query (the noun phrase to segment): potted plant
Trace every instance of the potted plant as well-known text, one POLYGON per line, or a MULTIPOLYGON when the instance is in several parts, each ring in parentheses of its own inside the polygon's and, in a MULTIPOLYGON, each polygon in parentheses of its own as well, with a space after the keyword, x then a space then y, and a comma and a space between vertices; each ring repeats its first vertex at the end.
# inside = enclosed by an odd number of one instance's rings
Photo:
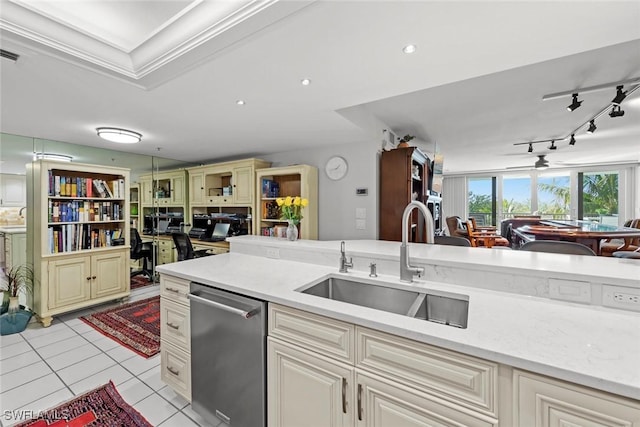
POLYGON ((398 137, 399 142, 397 146, 399 148, 409 147, 409 146, 408 142, 414 139, 416 137, 415 136, 408 134, 402 137, 398 137))
POLYGON ((19 332, 25 329, 32 316, 32 312, 19 304, 19 298, 20 294, 28 295, 32 293, 35 279, 34 272, 30 266, 26 265, 19 265, 8 269, 2 268, 2 282, 0 286, 4 293, 3 297, 2 312, 0 316, 0 335, 6 335, 19 332), (5 300, 9 300, 6 303, 6 314, 5 311, 5 300))

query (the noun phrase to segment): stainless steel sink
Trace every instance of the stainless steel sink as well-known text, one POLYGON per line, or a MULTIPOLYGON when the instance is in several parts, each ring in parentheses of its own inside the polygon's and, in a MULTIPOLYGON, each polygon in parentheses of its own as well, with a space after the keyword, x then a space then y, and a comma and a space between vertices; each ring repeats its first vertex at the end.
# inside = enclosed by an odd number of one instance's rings
POLYGON ((331 277, 314 285, 296 290, 306 294, 376 309, 460 328, 467 328, 469 298, 465 295, 436 291, 414 291, 366 282, 336 277, 331 277))
POLYGON ((339 278, 332 277, 299 292, 321 297, 399 314, 406 315, 420 294, 418 292, 410 291, 339 278))

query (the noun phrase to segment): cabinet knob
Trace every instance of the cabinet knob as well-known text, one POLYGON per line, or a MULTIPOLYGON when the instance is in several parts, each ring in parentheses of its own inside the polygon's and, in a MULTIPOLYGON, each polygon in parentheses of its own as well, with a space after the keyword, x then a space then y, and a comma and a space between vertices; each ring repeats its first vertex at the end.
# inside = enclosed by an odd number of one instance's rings
POLYGON ((86 280, 89 281, 91 280, 91 277, 86 277, 86 280))
POLYGON ((96 278, 96 276, 92 276, 92 279, 95 280, 96 278))

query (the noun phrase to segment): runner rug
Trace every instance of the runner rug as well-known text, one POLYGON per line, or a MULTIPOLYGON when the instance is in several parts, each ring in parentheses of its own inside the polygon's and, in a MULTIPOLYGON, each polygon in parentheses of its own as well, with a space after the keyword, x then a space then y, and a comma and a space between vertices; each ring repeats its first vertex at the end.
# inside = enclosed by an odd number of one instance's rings
POLYGON ((130 288, 131 290, 150 285, 154 284, 146 276, 142 275, 138 275, 133 277, 130 280, 130 288))
POLYGON ((155 296, 150 298, 134 302, 104 311, 81 317, 81 319, 107 337, 111 338, 142 356, 148 358, 160 352, 160 296, 155 296))
POLYGON ((35 419, 23 422, 13 427, 82 427, 86 426, 133 427, 141 426, 148 427, 153 427, 141 414, 128 404, 124 400, 116 389, 112 381, 109 383, 77 397, 57 407, 44 412, 35 419))

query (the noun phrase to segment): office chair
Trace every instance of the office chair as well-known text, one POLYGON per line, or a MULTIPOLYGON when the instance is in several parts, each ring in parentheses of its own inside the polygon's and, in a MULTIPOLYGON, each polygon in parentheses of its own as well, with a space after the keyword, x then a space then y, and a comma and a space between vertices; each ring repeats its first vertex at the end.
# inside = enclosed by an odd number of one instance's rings
POLYGON ((541 252, 558 253, 578 255, 583 255, 596 256, 597 254, 590 248, 582 244, 574 242, 549 240, 535 240, 524 243, 520 248, 520 250, 528 251, 541 252))
POLYGON ((466 247, 471 247, 471 243, 468 239, 463 237, 449 236, 434 236, 434 244, 446 245, 466 247))
POLYGON ((131 260, 138 260, 142 259, 142 269, 130 273, 130 278, 141 274, 145 276, 150 280, 153 278, 153 274, 148 268, 147 260, 152 258, 153 248, 152 243, 143 243, 141 238, 136 228, 130 228, 130 239, 131 243, 130 256, 131 260))
POLYGON ((172 236, 176 249, 178 253, 178 261, 180 261, 202 257, 212 255, 214 254, 208 253, 208 249, 194 250, 190 239, 187 233, 180 232, 173 232, 172 236))

